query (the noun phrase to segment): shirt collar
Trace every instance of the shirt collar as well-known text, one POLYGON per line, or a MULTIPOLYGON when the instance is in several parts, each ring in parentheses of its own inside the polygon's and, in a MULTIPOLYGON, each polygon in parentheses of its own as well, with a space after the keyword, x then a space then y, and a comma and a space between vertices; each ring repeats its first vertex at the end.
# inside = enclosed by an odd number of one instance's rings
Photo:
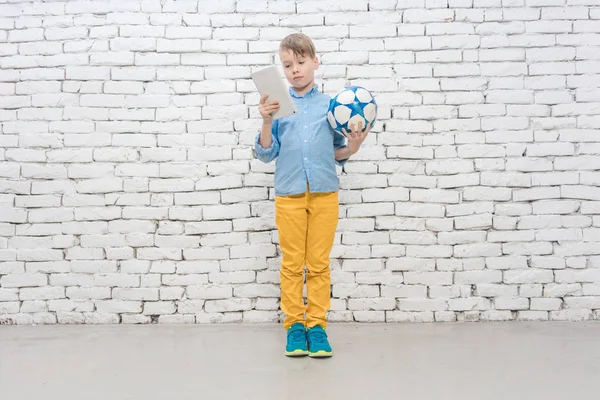
POLYGON ((314 84, 310 91, 307 92, 304 96, 300 96, 290 85, 289 90, 289 92, 292 97, 301 98, 307 97, 308 95, 312 95, 315 93, 319 91, 318 86, 317 84, 314 84))

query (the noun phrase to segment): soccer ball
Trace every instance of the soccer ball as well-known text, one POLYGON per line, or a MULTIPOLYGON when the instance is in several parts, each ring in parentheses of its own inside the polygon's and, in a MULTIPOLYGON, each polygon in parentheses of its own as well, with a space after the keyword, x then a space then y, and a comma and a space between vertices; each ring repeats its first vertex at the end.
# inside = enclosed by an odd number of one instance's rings
POLYGON ((357 86, 349 86, 341 90, 331 99, 327 115, 329 123, 333 130, 343 135, 343 129, 350 133, 353 124, 358 130, 358 123, 362 121, 362 128, 365 129, 369 123, 371 128, 376 121, 377 109, 377 104, 371 93, 363 87, 357 86))

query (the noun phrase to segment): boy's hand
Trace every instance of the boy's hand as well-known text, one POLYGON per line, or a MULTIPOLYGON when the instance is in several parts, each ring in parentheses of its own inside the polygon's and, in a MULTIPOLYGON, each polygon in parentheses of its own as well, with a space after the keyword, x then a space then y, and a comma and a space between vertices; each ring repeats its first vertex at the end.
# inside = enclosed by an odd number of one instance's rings
POLYGON ((263 119, 263 123, 273 123, 273 118, 272 113, 276 112, 280 108, 279 101, 266 101, 269 96, 267 93, 261 96, 259 104, 259 111, 263 119))
POLYGON ((347 132, 345 129, 341 129, 348 140, 347 146, 350 152, 354 154, 357 152, 369 133, 371 126, 368 124, 366 129, 362 130, 362 122, 359 121, 358 126, 351 125, 351 132, 347 132))

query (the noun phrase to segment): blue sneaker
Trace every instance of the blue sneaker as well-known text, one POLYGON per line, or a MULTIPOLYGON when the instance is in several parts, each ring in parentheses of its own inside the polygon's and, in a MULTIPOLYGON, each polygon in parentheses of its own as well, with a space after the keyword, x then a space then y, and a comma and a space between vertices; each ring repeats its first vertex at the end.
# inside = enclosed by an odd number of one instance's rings
POLYGON ((300 323, 296 323, 291 326, 288 330, 287 335, 287 343, 285 353, 286 356, 295 357, 308 355, 308 351, 306 337, 306 329, 304 325, 300 323))
POLYGON ((320 326, 318 325, 314 327, 309 329, 307 335, 309 350, 309 356, 312 357, 322 358, 323 357, 330 357, 333 355, 331 347, 328 341, 326 331, 320 326))

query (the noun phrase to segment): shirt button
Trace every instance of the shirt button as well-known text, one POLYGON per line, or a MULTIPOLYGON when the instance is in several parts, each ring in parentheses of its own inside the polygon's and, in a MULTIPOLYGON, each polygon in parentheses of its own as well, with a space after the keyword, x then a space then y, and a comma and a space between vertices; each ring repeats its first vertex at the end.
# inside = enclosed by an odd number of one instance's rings
POLYGON ((305 144, 307 141, 308 140, 304 140, 305 144))
POLYGON ((305 128, 307 128, 306 124, 304 127, 305 128))
POLYGON ((305 160, 307 160, 306 156, 304 159, 305 160))

